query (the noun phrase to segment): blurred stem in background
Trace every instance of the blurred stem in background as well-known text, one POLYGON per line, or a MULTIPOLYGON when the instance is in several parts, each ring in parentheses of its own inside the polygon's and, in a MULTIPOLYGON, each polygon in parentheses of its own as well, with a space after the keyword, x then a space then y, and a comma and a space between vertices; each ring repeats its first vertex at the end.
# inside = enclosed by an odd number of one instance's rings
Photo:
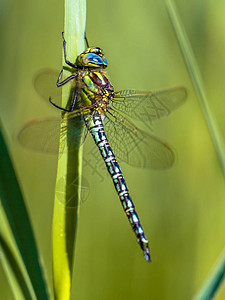
POLYGON ((207 278, 199 291, 193 298, 193 300, 203 300, 212 299, 222 286, 223 283, 224 285, 225 271, 225 249, 224 249, 215 266, 212 271, 207 278))
POLYGON ((167 0, 165 1, 169 16, 175 33, 188 70, 194 87, 198 96, 205 118, 217 154, 224 177, 225 177, 225 145, 221 134, 219 129, 215 118, 210 108, 207 98, 206 88, 205 88, 199 68, 193 52, 191 46, 184 28, 180 19, 173 0, 167 0))
MULTIPOLYGON (((40 261, 40 258, 35 239, 29 216, 23 196, 14 168, 10 155, 1 130, 2 126, 0 121, 0 198, 16 245, 16 249, 21 257, 34 292, 37 298, 38 299, 49 300, 47 286, 40 261)), ((0 239, 2 250, 4 253, 1 258, 4 262, 9 280, 13 289, 18 290, 17 288, 19 285, 23 293, 24 297, 28 294, 30 298, 29 289, 29 284, 24 278, 16 259, 9 250, 10 249, 3 237, 0 239), (13 272, 16 279, 12 280, 13 276, 13 272)))
MULTIPOLYGON (((200 101, 201 106, 208 126, 211 137, 214 144, 223 174, 225 177, 225 145, 221 134, 220 133, 216 120, 209 106, 207 98, 206 89, 203 82, 199 68, 186 33, 178 14, 176 7, 173 0, 166 0, 166 4, 171 23, 172 23, 176 36, 188 70, 194 86, 200 101)), ((201 300, 212 299, 214 295, 219 288, 223 281, 225 277, 225 253, 223 250, 223 254, 213 272, 209 276, 202 288, 199 292, 194 298, 194 300, 201 300)))

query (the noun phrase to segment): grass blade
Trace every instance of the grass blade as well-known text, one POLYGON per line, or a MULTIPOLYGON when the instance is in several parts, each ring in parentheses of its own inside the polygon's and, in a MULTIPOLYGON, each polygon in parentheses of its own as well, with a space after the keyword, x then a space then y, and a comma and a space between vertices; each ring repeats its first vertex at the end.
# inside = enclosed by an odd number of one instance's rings
POLYGON ((186 64, 188 70, 192 81, 200 101, 203 112, 208 126, 210 134, 216 150, 217 154, 224 176, 225 176, 225 150, 224 152, 225 147, 224 142, 219 130, 215 119, 209 106, 207 99, 207 95, 200 72, 189 41, 181 22, 173 0, 166 0, 166 5, 168 13, 180 47, 182 53, 185 60, 186 64))
POLYGON ((225 250, 224 250, 216 265, 206 280, 199 292, 194 296, 193 300, 202 300, 213 299, 214 296, 217 291, 218 291, 219 287, 222 283, 225 277, 225 250))
MULTIPOLYGON (((207 123, 212 140, 214 144, 221 167, 224 175, 225 175, 225 147, 223 139, 220 133, 215 119, 212 113, 208 104, 206 91, 203 82, 199 69, 190 44, 187 36, 183 27, 177 11, 173 0, 165 0, 166 4, 167 10, 177 38, 181 51, 185 60, 186 64, 188 70, 194 86, 198 95, 205 118, 207 123)), ((205 283, 203 287, 199 293, 194 297, 194 300, 203 300, 212 299, 213 296, 218 289, 224 277, 225 273, 225 253, 224 253, 218 263, 214 270, 205 283)))
MULTIPOLYGON (((73 260, 75 245, 75 241, 79 209, 80 195, 81 168, 82 152, 82 146, 76 151, 70 152, 68 148, 63 155, 59 156, 58 165, 56 189, 53 223, 53 274, 55 298, 59 300, 69 300, 70 298, 72 274, 73 260), (79 183, 74 186, 73 182, 77 182, 77 179, 79 183)), ((65 0, 65 7, 64 26, 65 38, 67 43, 66 47, 68 60, 75 62, 77 55, 84 51, 85 45, 84 40, 86 17, 86 0, 65 0)), ((62 91, 62 104, 65 107, 70 96, 70 89, 65 85, 62 91)), ((65 64, 64 59, 63 55, 63 64, 65 64)), ((82 126, 78 129, 82 130, 82 126)))
POLYGON ((13 254, 13 253, 10 248, 0 231, 0 255, 3 267, 7 276, 13 294, 15 299, 17 300, 22 299, 26 300, 30 300, 34 299, 31 295, 25 279, 18 263, 13 254))
POLYGON ((31 282, 37 299, 49 300, 47 289, 42 270, 39 256, 34 236, 29 217, 18 181, 11 160, 2 132, 0 131, 0 195, 5 213, 18 248, 31 282))

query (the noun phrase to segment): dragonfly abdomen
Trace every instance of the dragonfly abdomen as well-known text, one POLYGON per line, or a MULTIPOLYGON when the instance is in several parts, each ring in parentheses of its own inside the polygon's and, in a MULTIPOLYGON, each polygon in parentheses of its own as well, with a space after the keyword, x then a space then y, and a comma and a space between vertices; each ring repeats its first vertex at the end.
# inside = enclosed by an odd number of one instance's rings
POLYGON ((129 193, 128 188, 125 181, 118 163, 117 162, 114 154, 110 146, 104 130, 102 119, 100 114, 96 113, 93 116, 86 118, 86 124, 89 130, 93 137, 95 142, 99 149, 105 163, 108 171, 113 181, 116 190, 119 197, 125 213, 128 219, 137 238, 137 240, 142 249, 144 253, 145 259, 150 262, 150 257, 148 245, 148 241, 144 233, 144 231, 140 223, 140 220, 136 211, 132 200, 129 193))

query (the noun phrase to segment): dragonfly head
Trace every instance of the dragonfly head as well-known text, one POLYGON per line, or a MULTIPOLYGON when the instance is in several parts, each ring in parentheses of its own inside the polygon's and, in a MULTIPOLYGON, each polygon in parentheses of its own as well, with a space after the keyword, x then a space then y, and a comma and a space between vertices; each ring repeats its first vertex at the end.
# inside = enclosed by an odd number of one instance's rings
POLYGON ((103 54, 102 50, 98 47, 91 47, 93 48, 88 48, 82 53, 78 56, 76 61, 76 65, 82 68, 106 68, 108 65, 108 63, 106 59, 103 54))

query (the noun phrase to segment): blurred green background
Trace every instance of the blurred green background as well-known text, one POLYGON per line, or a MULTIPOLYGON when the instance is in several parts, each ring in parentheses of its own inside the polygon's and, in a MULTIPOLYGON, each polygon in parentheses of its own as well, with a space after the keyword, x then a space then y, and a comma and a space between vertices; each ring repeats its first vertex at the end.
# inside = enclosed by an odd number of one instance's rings
MULTIPOLYGON (((87 35, 91 46, 101 46, 109 63, 108 73, 116 90, 129 88, 144 89, 148 90, 180 85, 188 88, 188 101, 170 116, 155 124, 154 134, 171 144, 176 154, 176 162, 172 168, 164 171, 137 169, 121 163, 122 169, 146 233, 150 241, 151 252, 153 261, 151 265, 146 262, 125 217, 110 178, 104 169, 103 162, 97 161, 101 177, 88 166, 84 167, 83 175, 89 183, 90 191, 88 200, 81 206, 75 258, 72 299, 165 299, 191 299, 203 283, 223 249, 225 242, 225 195, 224 178, 197 98, 188 74, 166 11, 163 1, 135 0, 94 1, 88 0, 87 5, 87 35)), ((43 67, 49 67, 60 70, 61 66, 63 19, 63 1, 26 0, 22 1, 2 0, 0 6, 1 55, 0 82, 0 116, 6 132, 6 137, 24 193, 48 279, 51 283, 51 228, 57 160, 56 156, 31 152, 18 145, 13 137, 21 126, 31 118, 56 115, 55 110, 41 100, 34 90, 32 83, 35 74, 43 67)), ((224 17, 225 3, 219 0, 195 1, 176 0, 176 4, 200 68, 208 95, 209 104, 214 114, 223 137, 225 140, 225 54, 225 21, 224 17)), ((13 299, 7 280, 0 265, 0 281, 1 299, 13 299)), ((94 149, 93 141, 89 137, 85 145, 84 156, 94 149)), ((217 300, 225 299, 225 292, 223 288, 216 296, 217 300)))

